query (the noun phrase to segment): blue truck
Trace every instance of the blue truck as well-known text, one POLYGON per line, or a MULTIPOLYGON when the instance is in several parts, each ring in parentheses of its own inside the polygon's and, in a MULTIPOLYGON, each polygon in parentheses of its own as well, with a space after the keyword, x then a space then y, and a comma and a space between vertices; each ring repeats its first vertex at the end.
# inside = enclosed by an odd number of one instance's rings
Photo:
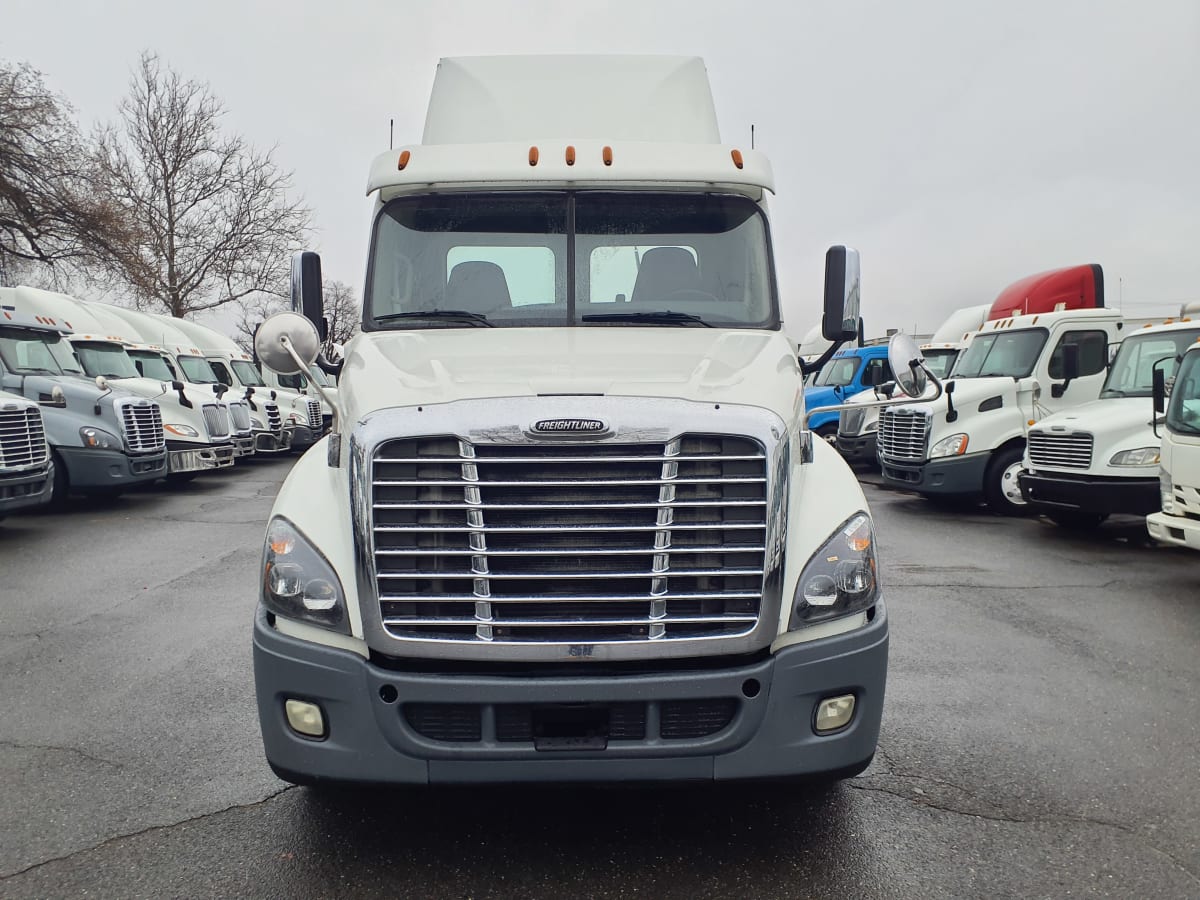
MULTIPOLYGON (((834 354, 822 368, 812 383, 804 387, 804 401, 807 409, 843 403, 850 397, 875 385, 891 381, 893 377, 887 358, 887 344, 843 349, 834 354)), ((810 428, 832 444, 836 439, 839 415, 837 411, 814 414, 810 420, 810 428)))

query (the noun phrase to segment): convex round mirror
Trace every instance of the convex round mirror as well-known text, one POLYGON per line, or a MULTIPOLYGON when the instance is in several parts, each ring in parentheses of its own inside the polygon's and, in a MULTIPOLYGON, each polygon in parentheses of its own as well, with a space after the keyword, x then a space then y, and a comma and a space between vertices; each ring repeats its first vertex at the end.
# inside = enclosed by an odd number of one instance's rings
POLYGON ((912 398, 918 398, 924 394, 928 381, 928 376, 923 366, 924 360, 919 348, 915 342, 908 334, 896 333, 889 339, 888 360, 897 384, 906 395, 912 398))
POLYGON ((280 374, 290 375, 304 372, 316 359, 320 351, 320 340, 315 326, 305 317, 293 312, 282 312, 269 317, 259 328, 254 339, 254 347, 259 360, 270 369, 280 374), (282 339, 286 337, 304 365, 300 366, 284 346, 282 339))

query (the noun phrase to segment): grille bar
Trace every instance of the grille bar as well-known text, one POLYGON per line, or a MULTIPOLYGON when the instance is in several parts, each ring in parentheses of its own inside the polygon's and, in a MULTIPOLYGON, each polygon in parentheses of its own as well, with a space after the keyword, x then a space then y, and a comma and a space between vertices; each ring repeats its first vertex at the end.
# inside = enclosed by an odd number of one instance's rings
POLYGON ((249 434, 251 430, 251 421, 249 409, 247 404, 241 401, 234 401, 229 403, 229 410, 234 430, 240 434, 249 434))
POLYGON ((132 452, 139 453, 158 452, 166 446, 160 406, 152 401, 140 400, 129 400, 117 402, 122 429, 126 442, 132 452))
POLYGON ((1094 437, 1091 433, 1079 432, 1068 434, 1057 434, 1039 430, 1033 430, 1028 434, 1027 441, 1030 460, 1034 466, 1065 468, 1089 468, 1092 462, 1094 443, 1094 437))
POLYGON ((902 461, 924 461, 927 455, 927 447, 930 424, 930 418, 927 414, 884 408, 880 413, 877 438, 878 454, 885 458, 902 461))
POLYGON ((320 429, 322 426, 322 419, 320 405, 316 400, 309 398, 306 401, 308 425, 314 429, 320 429))
POLYGON ((13 404, 17 408, 0 409, 0 468, 13 470, 37 467, 46 464, 48 453, 43 422, 40 410, 34 405, 28 406, 13 404))
POLYGON ((375 447, 367 480, 372 492, 367 534, 372 541, 375 583, 383 626, 393 637, 510 643, 672 640, 749 635, 760 620, 768 541, 766 454, 757 440, 731 435, 687 434, 658 443, 475 443, 450 435, 386 440, 375 447))
POLYGON ((267 427, 271 432, 278 433, 282 431, 282 418, 279 409, 278 404, 274 402, 268 402, 264 404, 267 416, 267 427))
POLYGON ((202 409, 204 420, 210 437, 215 439, 228 437, 230 433, 230 423, 226 408, 213 404, 205 404, 202 409))

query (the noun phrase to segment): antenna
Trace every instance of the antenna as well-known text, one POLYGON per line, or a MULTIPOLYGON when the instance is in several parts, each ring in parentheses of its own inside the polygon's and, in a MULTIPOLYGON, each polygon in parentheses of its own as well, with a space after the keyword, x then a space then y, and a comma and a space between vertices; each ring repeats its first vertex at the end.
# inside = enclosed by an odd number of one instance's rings
POLYGON ((750 127, 751 137, 751 149, 753 150, 755 146, 755 125, 752 123, 750 127))
POLYGON ((394 118, 389 120, 389 149, 394 149, 394 118))

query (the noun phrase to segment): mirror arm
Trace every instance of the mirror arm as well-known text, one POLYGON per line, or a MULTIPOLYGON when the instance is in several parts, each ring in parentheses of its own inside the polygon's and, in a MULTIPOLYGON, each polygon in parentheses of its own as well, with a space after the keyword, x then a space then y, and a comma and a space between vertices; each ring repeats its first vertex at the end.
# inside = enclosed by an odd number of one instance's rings
POLYGON ((845 343, 844 339, 832 343, 830 347, 816 360, 813 363, 809 364, 798 358, 802 376, 805 376, 819 372, 824 366, 845 343))
POLYGON ((807 410, 805 416, 805 428, 814 414, 849 409, 865 409, 875 407, 894 406, 933 402, 940 398, 945 391, 942 381, 927 368, 926 364, 914 362, 924 370, 929 380, 936 388, 935 392, 929 396, 891 400, 871 401, 860 403, 834 405, 817 407, 811 410, 807 410))
POLYGON ((344 363, 344 359, 334 362, 329 362, 326 358, 323 352, 318 355, 314 363, 325 373, 336 377, 340 376, 344 363))
MULTIPOLYGON (((333 413, 333 419, 330 430, 337 433, 340 419, 340 412, 337 400, 327 393, 324 388, 313 379, 309 378, 309 382, 329 405, 333 413)), ((296 364, 298 368, 298 372, 303 373, 307 371, 307 367, 287 336, 283 334, 280 338, 280 343, 296 364)))

